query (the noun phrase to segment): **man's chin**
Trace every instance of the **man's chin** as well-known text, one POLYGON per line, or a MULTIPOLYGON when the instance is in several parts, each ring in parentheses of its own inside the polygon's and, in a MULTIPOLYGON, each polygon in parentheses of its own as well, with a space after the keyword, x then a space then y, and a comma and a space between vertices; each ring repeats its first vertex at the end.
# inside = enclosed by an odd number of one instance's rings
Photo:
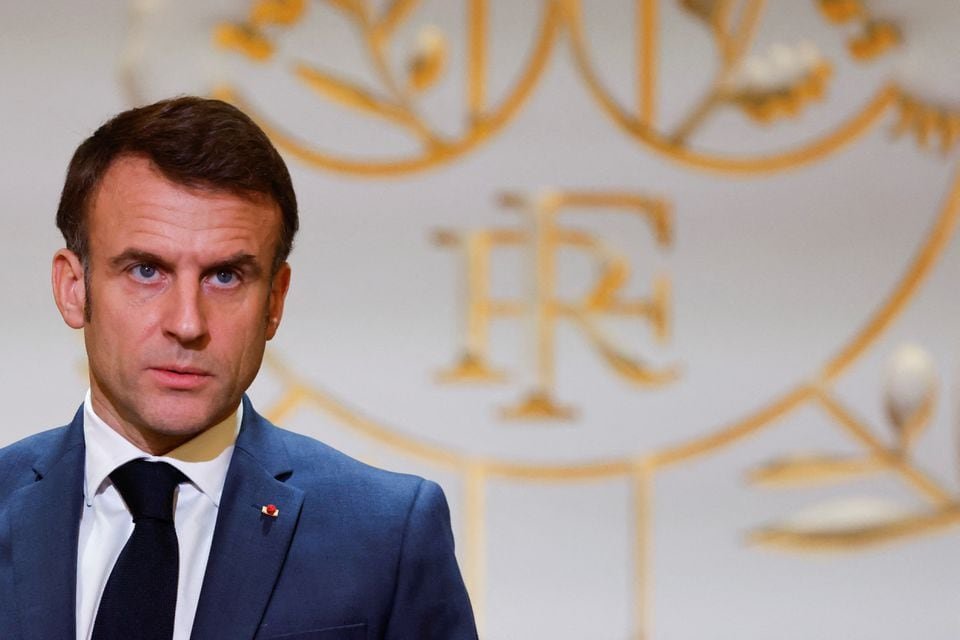
POLYGON ((186 441, 203 433, 216 425, 230 415, 232 411, 228 409, 212 408, 207 403, 193 403, 189 401, 181 401, 170 403, 165 402, 151 408, 143 417, 143 429, 159 437, 175 440, 186 441), (197 404, 201 406, 191 406, 197 404))

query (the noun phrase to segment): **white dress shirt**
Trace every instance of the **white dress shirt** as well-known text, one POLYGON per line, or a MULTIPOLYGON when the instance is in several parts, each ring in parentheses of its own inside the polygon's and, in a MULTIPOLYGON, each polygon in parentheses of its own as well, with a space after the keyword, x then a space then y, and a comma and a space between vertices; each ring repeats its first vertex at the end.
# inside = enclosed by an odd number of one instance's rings
POLYGON ((83 490, 85 502, 79 528, 76 598, 77 640, 90 640, 100 599, 115 562, 134 528, 131 514, 108 475, 119 466, 137 458, 167 462, 181 471, 191 481, 180 485, 175 500, 175 523, 180 553, 178 586, 173 639, 189 640, 213 536, 222 490, 242 417, 242 405, 227 419, 163 456, 154 456, 142 451, 110 427, 93 411, 89 390, 84 405, 85 473, 83 490))

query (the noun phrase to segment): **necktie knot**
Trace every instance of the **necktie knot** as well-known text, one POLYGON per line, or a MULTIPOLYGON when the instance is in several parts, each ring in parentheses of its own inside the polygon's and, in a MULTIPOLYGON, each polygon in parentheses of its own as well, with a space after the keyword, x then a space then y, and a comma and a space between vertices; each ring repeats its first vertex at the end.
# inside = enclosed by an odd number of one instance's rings
POLYGON ((151 462, 141 459, 137 459, 120 466, 110 474, 110 478, 133 515, 134 523, 144 518, 169 522, 173 522, 173 509, 174 491, 179 484, 187 481, 187 477, 170 464, 163 462, 151 462))

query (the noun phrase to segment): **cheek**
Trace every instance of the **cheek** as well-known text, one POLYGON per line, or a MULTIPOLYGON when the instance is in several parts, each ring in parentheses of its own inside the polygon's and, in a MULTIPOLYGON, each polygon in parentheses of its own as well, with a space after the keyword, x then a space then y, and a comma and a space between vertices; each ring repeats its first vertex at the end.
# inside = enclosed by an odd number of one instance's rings
POLYGON ((240 368, 249 367, 252 360, 259 360, 266 338, 267 323, 265 314, 256 309, 242 314, 224 314, 219 316, 215 322, 208 321, 208 327, 211 339, 211 344, 226 360, 233 360, 236 367, 240 368))
POLYGON ((108 304, 108 300, 101 297, 94 300, 91 317, 89 325, 94 335, 94 341, 99 349, 117 359, 135 358, 143 347, 156 337, 158 330, 157 312, 146 305, 137 307, 129 304, 108 304))
POLYGON ((122 342, 126 348, 134 348, 138 345, 145 343, 155 336, 158 330, 157 313, 146 307, 132 308, 131 306, 115 309, 109 320, 118 341, 122 342))
POLYGON ((132 290, 124 278, 120 277, 95 277, 90 284, 90 296, 92 319, 115 324, 125 324, 131 320, 135 320, 137 315, 145 312, 143 301, 132 290))

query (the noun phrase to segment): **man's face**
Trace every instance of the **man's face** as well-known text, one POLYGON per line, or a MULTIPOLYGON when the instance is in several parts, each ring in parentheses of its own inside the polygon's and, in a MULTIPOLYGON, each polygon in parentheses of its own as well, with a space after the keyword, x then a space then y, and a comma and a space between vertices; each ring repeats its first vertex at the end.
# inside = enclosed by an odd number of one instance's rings
POLYGON ((88 220, 90 317, 83 324, 91 378, 92 401, 99 416, 134 443, 154 452, 174 447, 223 420, 235 410, 261 365, 265 344, 277 331, 289 278, 288 264, 271 277, 271 268, 280 233, 281 216, 277 205, 267 198, 247 199, 224 192, 192 189, 167 181, 146 158, 120 157, 110 166, 93 198, 88 220))

